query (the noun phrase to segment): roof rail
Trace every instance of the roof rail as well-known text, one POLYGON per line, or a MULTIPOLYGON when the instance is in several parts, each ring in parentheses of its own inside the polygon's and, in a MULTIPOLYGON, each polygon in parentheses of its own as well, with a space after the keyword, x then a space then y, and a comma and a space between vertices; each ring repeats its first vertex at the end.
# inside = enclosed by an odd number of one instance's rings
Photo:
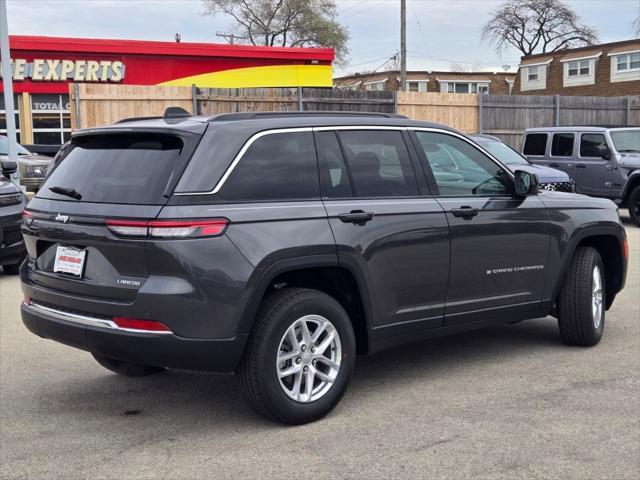
POLYGON ((192 116, 189 112, 184 109, 180 107, 168 107, 162 116, 135 117, 131 117, 122 119, 115 122, 117 124, 124 123, 147 120, 154 120, 163 119, 167 120, 191 117, 192 116))
POLYGON ((208 122, 247 120, 253 119, 270 118, 297 117, 311 117, 330 116, 353 117, 366 117, 389 118, 395 118, 406 119, 406 116, 395 114, 371 112, 326 111, 282 111, 278 112, 248 112, 221 114, 208 118, 208 122))

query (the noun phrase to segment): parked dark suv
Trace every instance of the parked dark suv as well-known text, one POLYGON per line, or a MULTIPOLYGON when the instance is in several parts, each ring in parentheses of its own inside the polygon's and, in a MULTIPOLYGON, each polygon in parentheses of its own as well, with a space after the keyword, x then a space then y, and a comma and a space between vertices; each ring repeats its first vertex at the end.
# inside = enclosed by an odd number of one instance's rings
POLYGON ((120 374, 138 376, 173 368, 239 372, 247 400, 259 413, 283 423, 302 423, 321 418, 337 404, 346 389, 356 356, 411 341, 548 315, 557 315, 563 340, 570 345, 595 345, 603 335, 605 313, 625 283, 628 251, 624 230, 612 201, 565 193, 537 192, 535 175, 510 171, 464 135, 447 127, 385 115, 308 113, 246 114, 140 120, 77 132, 24 215, 23 231, 29 256, 20 271, 23 288, 22 321, 34 334, 91 352, 100 365, 120 374), (463 160, 455 176, 431 170, 426 144, 445 145, 463 160))

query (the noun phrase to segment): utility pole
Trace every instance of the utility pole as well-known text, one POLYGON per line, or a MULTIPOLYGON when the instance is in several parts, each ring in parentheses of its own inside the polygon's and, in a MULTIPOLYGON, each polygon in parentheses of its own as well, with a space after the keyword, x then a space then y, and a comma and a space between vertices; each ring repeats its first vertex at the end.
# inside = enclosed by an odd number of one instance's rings
POLYGON ((8 21, 6 0, 0 0, 0 52, 2 68, 2 77, 5 107, 6 127, 6 134, 8 142, 8 161, 17 162, 17 149, 14 102, 12 79, 12 71, 10 59, 10 53, 8 33, 8 21))
POLYGON ((235 44, 236 39, 240 40, 245 39, 247 38, 245 37, 231 33, 219 32, 217 32, 215 36, 223 38, 231 45, 235 44))
POLYGON ((401 62, 400 85, 400 90, 403 91, 406 89, 406 0, 401 0, 401 45, 400 50, 401 62))

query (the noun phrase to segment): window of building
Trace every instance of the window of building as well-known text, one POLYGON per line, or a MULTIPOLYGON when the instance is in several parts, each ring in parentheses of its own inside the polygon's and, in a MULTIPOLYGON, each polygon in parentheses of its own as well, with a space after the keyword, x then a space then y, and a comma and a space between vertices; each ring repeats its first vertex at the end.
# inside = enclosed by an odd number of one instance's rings
POLYGON ((382 81, 366 83, 364 85, 365 90, 370 91, 383 91, 385 90, 386 80, 382 80, 382 81))
POLYGON ((357 84, 345 85, 339 85, 338 84, 337 89, 342 90, 348 90, 352 91, 359 90, 360 83, 355 83, 357 84))
POLYGON ((572 61, 568 62, 568 77, 586 76, 590 75, 591 71, 591 62, 590 58, 585 60, 580 60, 572 61))
POLYGON ((69 99, 69 95, 47 94, 36 94, 31 96, 32 117, 33 131, 33 140, 34 144, 51 144, 56 145, 61 144, 69 140, 71 132, 71 127, 69 99))
POLYGON ((498 195, 512 194, 513 186, 506 171, 469 143, 459 138, 450 135, 438 133, 417 131, 416 135, 424 150, 430 168, 434 176, 440 194, 447 196, 498 195))
POLYGON ((553 135, 551 151, 551 156, 558 157, 569 157, 573 155, 574 137, 574 133, 557 133, 553 135))
POLYGON ((631 53, 615 56, 614 63, 616 72, 622 72, 635 71, 640 70, 640 52, 631 53))
POLYGON ((489 93, 489 86, 488 82, 479 83, 477 82, 443 82, 447 86, 443 86, 442 91, 449 93, 489 93))
POLYGON ((544 156, 546 151, 547 139, 547 133, 531 133, 526 136, 523 149, 523 154, 526 156, 544 156))
POLYGON ((539 66, 535 65, 537 66, 531 66, 527 68, 527 80, 531 82, 533 81, 537 81, 539 78, 539 74, 538 69, 539 71, 539 66))
POLYGON ((589 157, 602 158, 602 148, 607 146, 606 140, 604 135, 600 134, 582 134, 580 142, 580 157, 589 157))
POLYGON ((419 80, 421 81, 407 81, 406 84, 406 91, 415 92, 426 92, 427 90, 428 81, 424 80, 419 80))
POLYGON ((240 201, 285 200, 319 198, 319 182, 316 155, 312 132, 269 133, 257 139, 248 149, 222 187, 220 194, 225 200, 240 201))
MULTIPOLYGON (((7 129, 6 115, 4 97, 0 92, 0 135, 5 135, 6 137, 7 129)), ((18 99, 18 95, 14 95, 15 124, 16 128, 16 135, 18 143, 20 143, 20 117, 18 112, 19 106, 18 99)))
POLYGON ((401 132, 380 130, 370 131, 343 131, 338 134, 343 146, 354 193, 357 197, 381 197, 414 196, 419 194, 418 188, 408 151, 401 132))

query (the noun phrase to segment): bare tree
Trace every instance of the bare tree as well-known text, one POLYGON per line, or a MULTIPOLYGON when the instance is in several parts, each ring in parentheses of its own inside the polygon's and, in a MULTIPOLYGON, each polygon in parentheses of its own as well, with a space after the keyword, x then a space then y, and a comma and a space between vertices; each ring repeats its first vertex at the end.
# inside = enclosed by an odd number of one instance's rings
POLYGON ((633 34, 635 38, 640 38, 640 13, 639 13, 632 23, 632 28, 633 34))
POLYGON ((560 0, 506 0, 492 15, 482 32, 482 40, 496 44, 496 50, 500 53, 508 46, 512 46, 518 49, 524 55, 551 52, 573 47, 594 44, 598 41, 595 29, 582 23, 580 17, 560 0))
POLYGON ((334 0, 202 0, 205 15, 227 14, 234 20, 234 37, 254 45, 300 47, 312 46, 332 48, 335 50, 337 63, 343 63, 348 55, 347 41, 349 37, 346 29, 337 20, 337 8, 334 0))

